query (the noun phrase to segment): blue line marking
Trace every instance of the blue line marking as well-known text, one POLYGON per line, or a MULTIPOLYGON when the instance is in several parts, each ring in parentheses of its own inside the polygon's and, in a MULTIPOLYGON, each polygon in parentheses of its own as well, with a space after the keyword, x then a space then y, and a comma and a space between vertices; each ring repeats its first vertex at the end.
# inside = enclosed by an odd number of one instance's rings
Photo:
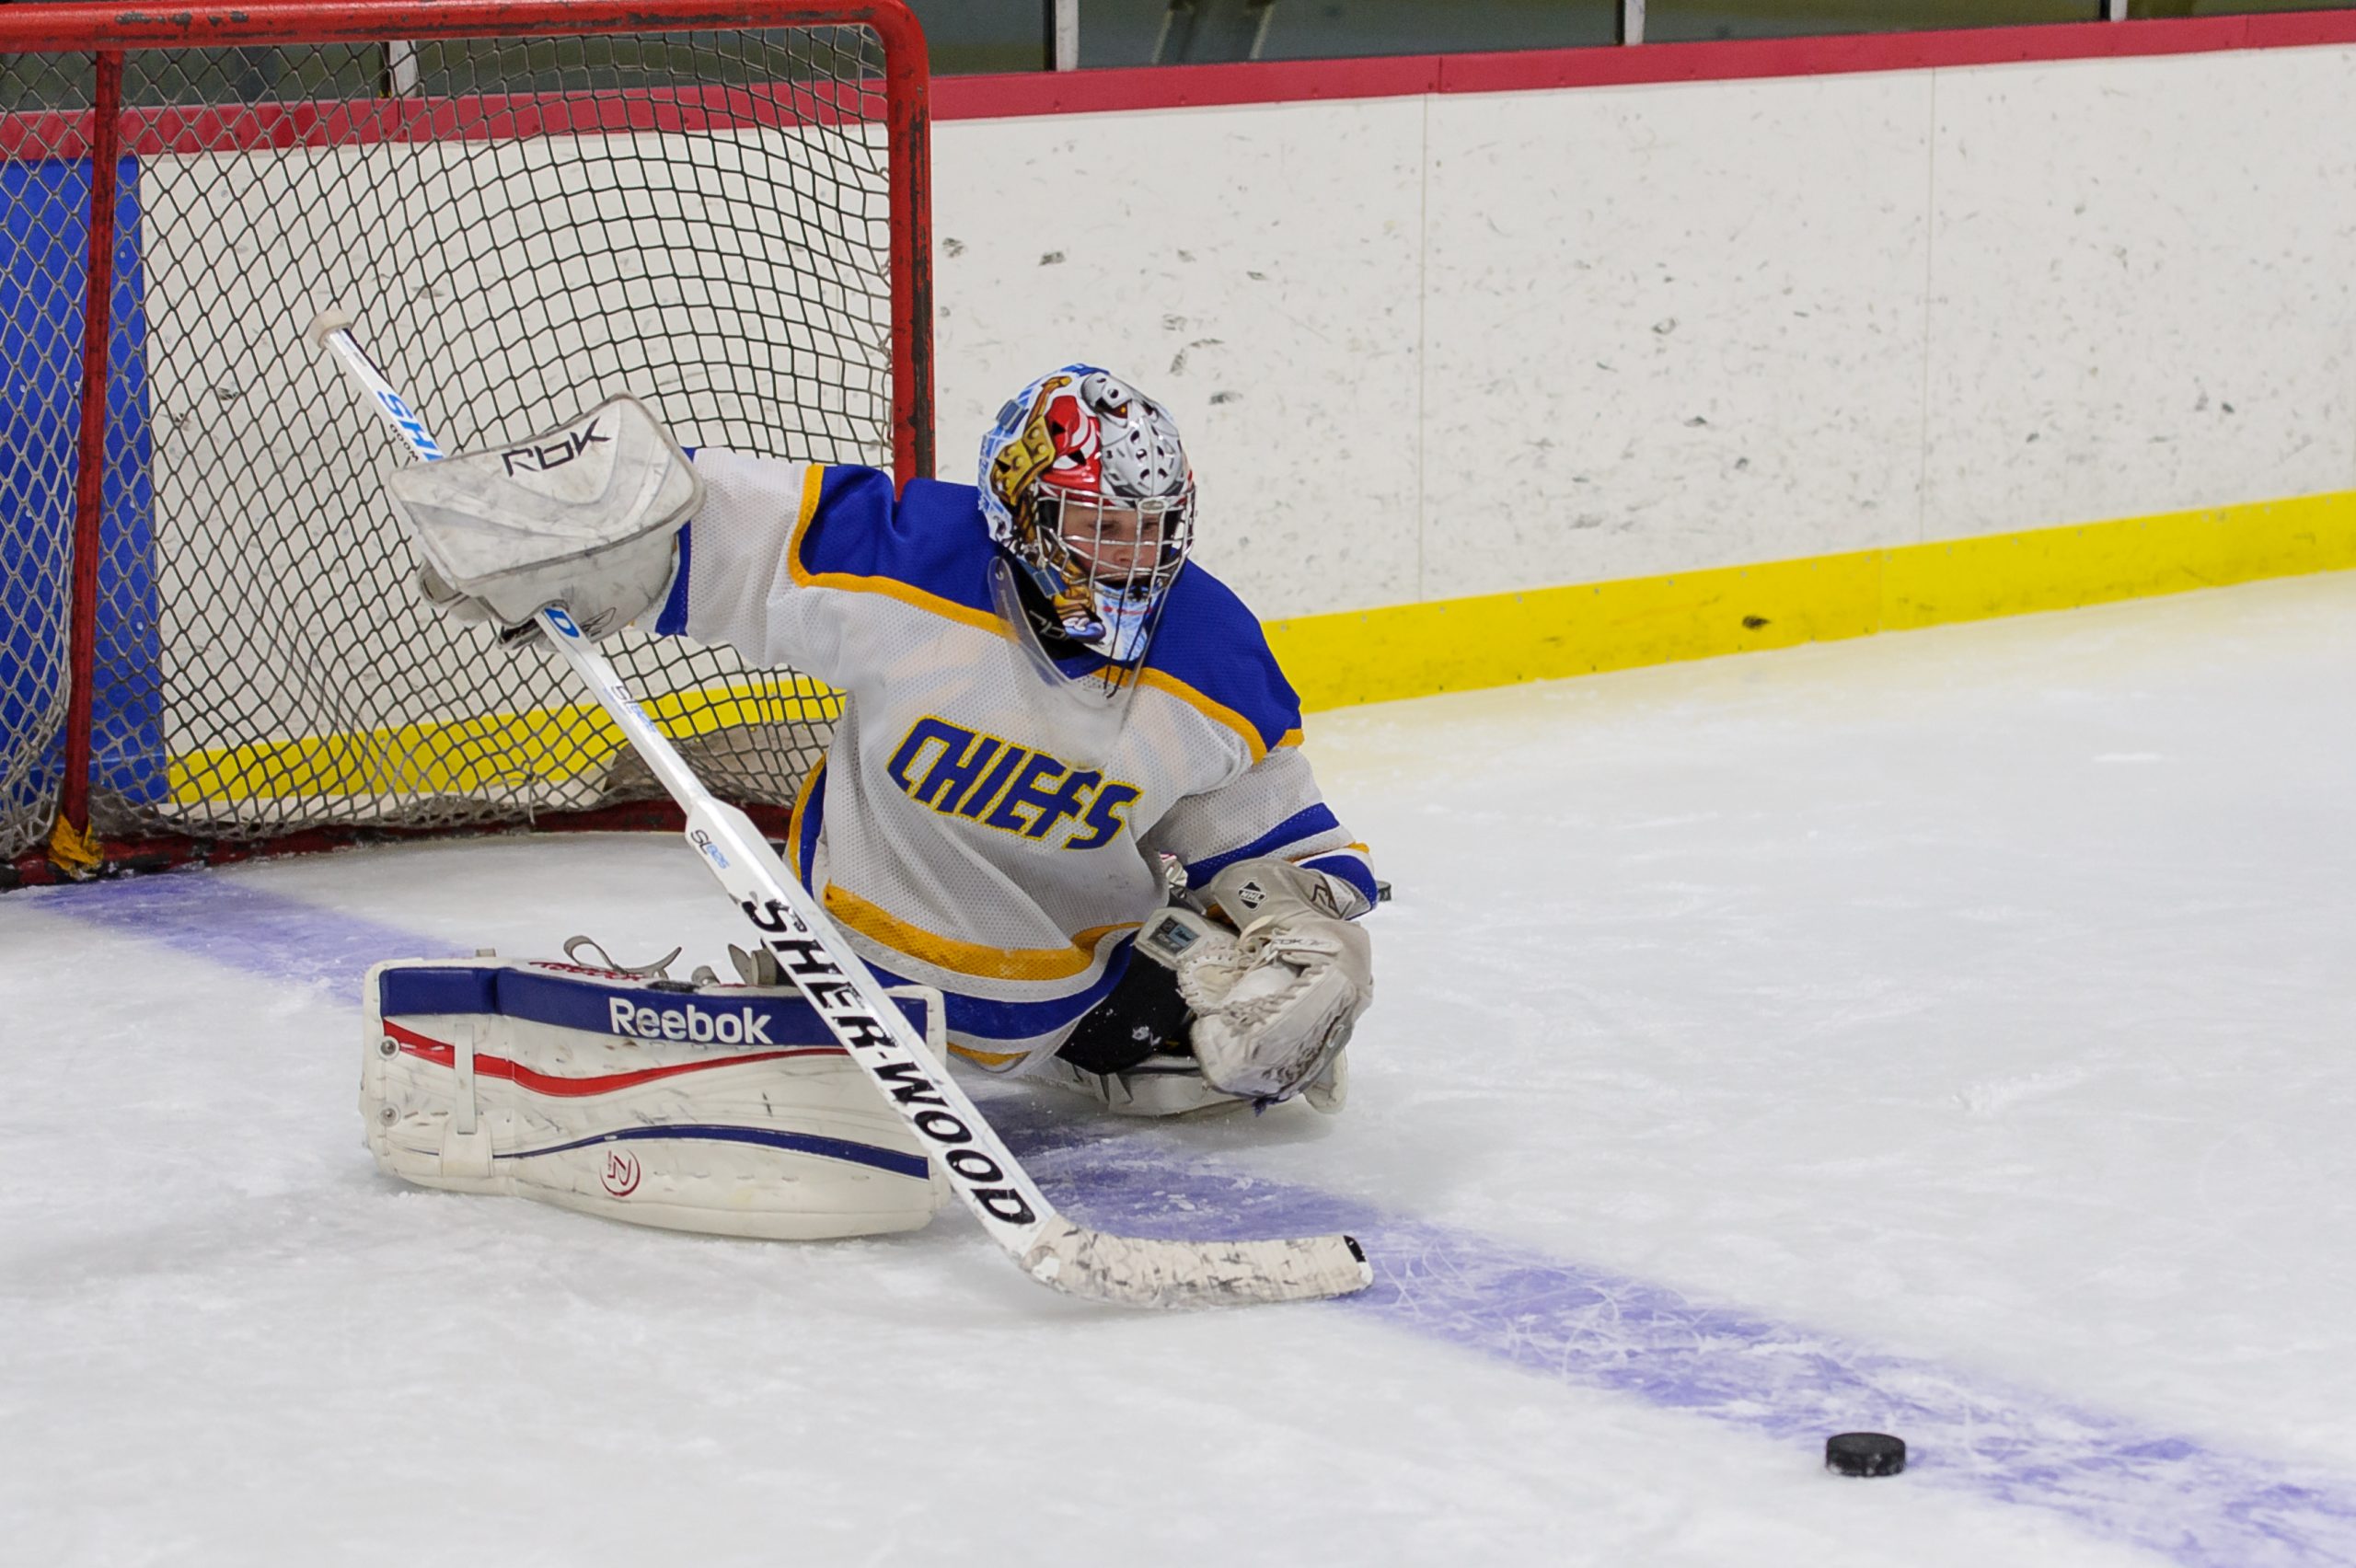
MULTIPOLYGON (((2292 1568, 2356 1562, 2356 1490, 2347 1478, 2234 1452, 1934 1363, 1887 1355, 1738 1309, 1692 1301, 1674 1291, 1452 1228, 1389 1215, 1367 1204, 1172 1154, 1156 1129, 1068 1122, 1049 1106, 1007 1092, 987 1103, 993 1124, 1075 1218, 1143 1237, 1270 1236, 1346 1229, 1359 1238, 1377 1271, 1374 1286, 1335 1309, 1476 1353, 1574 1388, 1602 1389, 1792 1446, 1796 1476, 1813 1483, 1823 1435, 1856 1426, 1897 1431, 1910 1441, 1909 1481, 2064 1516, 2094 1537, 2142 1548, 2188 1568, 2292 1568)), ((33 893, 33 907, 133 933, 265 978, 355 987, 369 962, 433 951, 441 944, 206 874, 180 874, 33 893)))

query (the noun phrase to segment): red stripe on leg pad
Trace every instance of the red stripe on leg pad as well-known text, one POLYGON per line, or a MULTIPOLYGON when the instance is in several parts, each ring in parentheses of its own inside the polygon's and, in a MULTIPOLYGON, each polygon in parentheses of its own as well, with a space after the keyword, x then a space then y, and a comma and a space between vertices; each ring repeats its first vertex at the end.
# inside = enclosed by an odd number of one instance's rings
MULTIPOLYGON (((849 1054, 840 1046, 813 1046, 763 1051, 610 1074, 576 1078, 551 1076, 501 1056, 478 1052, 473 1060, 478 1076, 508 1081, 525 1090, 554 1098, 580 1098, 619 1090, 650 1082, 717 1068, 782 1059, 826 1055, 844 1056, 849 1054)), ((398 1043, 402 1052, 438 1066, 455 1068, 455 1045, 432 1039, 392 1020, 383 1021, 384 1034, 398 1043)))

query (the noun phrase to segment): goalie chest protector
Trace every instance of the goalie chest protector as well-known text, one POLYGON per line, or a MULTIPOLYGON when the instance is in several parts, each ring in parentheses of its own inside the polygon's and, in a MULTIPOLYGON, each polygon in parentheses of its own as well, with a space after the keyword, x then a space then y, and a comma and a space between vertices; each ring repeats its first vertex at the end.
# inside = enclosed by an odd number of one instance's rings
MULTIPOLYGON (((915 1136, 796 991, 789 989, 661 982, 560 963, 481 959, 382 963, 368 972, 361 1106, 368 1145, 382 1170, 421 1185, 466 1192, 511 1193, 638 1224, 722 1235, 806 1240, 908 1229, 925 1225, 943 1194, 915 1136)), ((894 997, 940 1050, 942 1026, 938 994, 907 987, 894 997)))

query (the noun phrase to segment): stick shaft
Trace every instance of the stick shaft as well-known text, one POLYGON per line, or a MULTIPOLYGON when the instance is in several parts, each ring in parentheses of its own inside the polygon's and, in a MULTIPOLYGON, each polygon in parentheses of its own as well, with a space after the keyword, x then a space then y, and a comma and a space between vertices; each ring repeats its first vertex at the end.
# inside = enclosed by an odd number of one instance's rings
POLYGON ((309 335, 336 355, 370 399, 375 410, 422 461, 437 461, 446 455, 418 416, 365 353, 350 329, 348 319, 330 312, 314 320, 309 335))

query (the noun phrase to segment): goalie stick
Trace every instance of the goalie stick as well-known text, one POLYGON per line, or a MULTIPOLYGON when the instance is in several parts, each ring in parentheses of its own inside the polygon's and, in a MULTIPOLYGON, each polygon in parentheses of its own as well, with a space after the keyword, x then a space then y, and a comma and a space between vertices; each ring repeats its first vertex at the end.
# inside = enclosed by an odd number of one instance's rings
MULTIPOLYGON (((1371 1282, 1372 1272, 1355 1239, 1340 1235, 1282 1239, 1196 1242, 1119 1237, 1077 1226, 1058 1214, 897 1008, 880 1004, 882 986, 741 809, 713 798, 560 605, 537 612, 545 635, 685 813, 687 841, 757 933, 760 941, 890 1104, 907 1120, 968 1210, 1033 1278, 1076 1297, 1126 1306, 1179 1306, 1314 1299, 1356 1292, 1371 1282)), ((306 334, 341 363, 378 412, 422 462, 445 455, 417 414, 368 358, 344 313, 330 310, 316 318, 306 334)))

